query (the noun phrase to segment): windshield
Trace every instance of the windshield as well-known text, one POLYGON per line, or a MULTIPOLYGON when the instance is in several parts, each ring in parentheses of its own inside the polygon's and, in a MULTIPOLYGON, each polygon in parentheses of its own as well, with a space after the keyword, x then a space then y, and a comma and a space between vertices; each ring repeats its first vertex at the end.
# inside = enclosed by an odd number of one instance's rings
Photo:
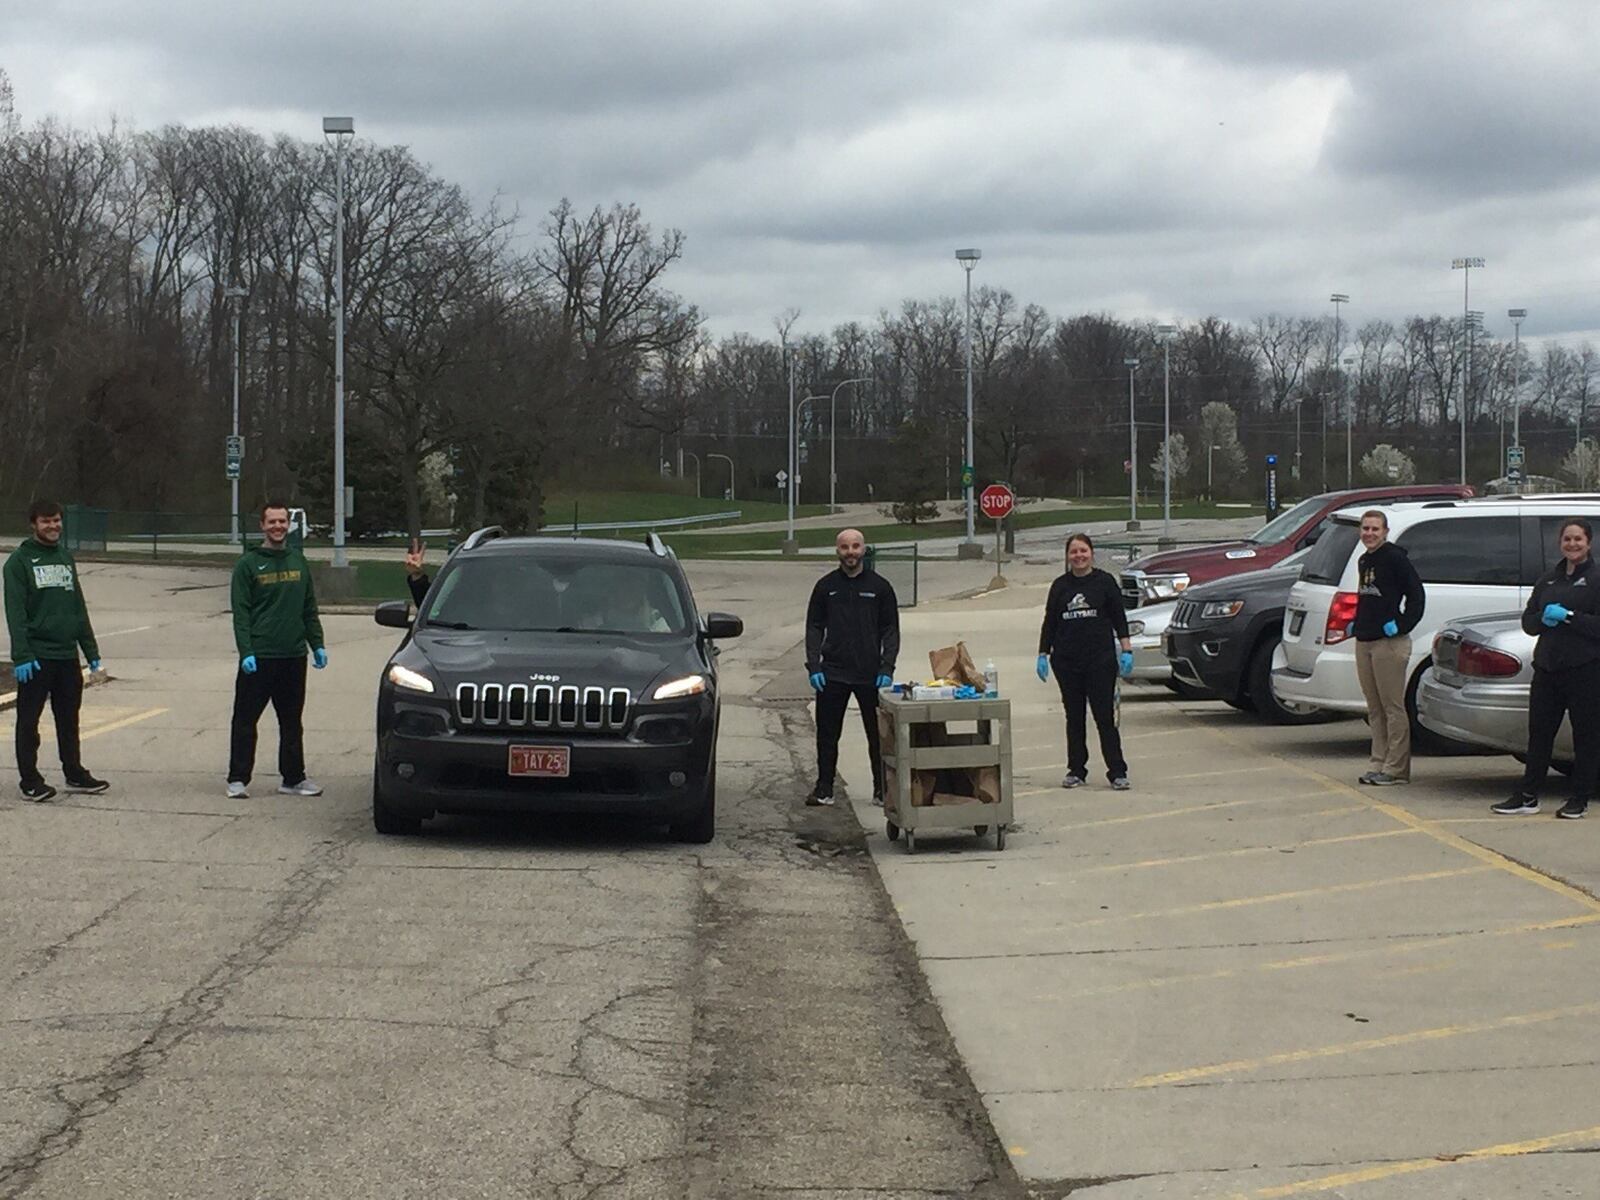
POLYGON ((428 625, 459 629, 531 632, 596 632, 626 634, 685 634, 688 630, 690 609, 674 575, 652 562, 609 562, 583 558, 490 556, 460 558, 448 565, 425 617, 428 625))
POLYGON ((1332 497, 1324 495, 1307 499, 1267 523, 1248 539, 1252 543, 1263 545, 1275 544, 1289 538, 1321 510, 1332 497))

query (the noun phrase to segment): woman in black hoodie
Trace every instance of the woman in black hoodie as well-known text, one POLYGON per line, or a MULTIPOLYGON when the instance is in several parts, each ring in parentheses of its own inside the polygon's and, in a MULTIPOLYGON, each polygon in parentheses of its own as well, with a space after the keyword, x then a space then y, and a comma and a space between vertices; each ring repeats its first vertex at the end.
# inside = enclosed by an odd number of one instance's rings
POLYGON ((1425 591, 1419 575, 1403 549, 1387 540, 1388 524, 1384 511, 1375 508, 1362 514, 1359 537, 1366 551, 1358 561, 1358 604, 1350 631, 1356 639, 1355 654, 1358 678, 1367 704, 1371 734, 1370 767, 1358 780, 1360 784, 1382 786, 1409 783, 1411 766, 1409 713, 1406 704, 1411 648, 1410 634, 1420 621, 1425 608, 1425 591))
POLYGON ((1539 793, 1545 778, 1555 736, 1564 717, 1570 716, 1574 748, 1571 796, 1556 813, 1560 818, 1582 819, 1595 790, 1600 767, 1600 578, 1591 555, 1592 528, 1586 520, 1575 518, 1565 521, 1559 534, 1562 561, 1536 583, 1521 622, 1526 632, 1537 637, 1529 702, 1529 726, 1525 773, 1520 788, 1507 800, 1491 807, 1500 816, 1538 813, 1539 793))

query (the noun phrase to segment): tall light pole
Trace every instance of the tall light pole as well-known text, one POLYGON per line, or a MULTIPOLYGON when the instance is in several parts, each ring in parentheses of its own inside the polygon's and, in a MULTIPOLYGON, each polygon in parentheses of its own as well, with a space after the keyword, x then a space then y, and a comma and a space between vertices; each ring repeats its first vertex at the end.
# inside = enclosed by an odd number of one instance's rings
MULTIPOLYGON (((1350 301, 1347 294, 1334 292, 1329 298, 1334 307, 1335 319, 1335 327, 1333 340, 1328 357, 1328 363, 1330 370, 1337 365, 1342 347, 1341 305, 1350 301)), ((1327 436, 1328 432, 1327 411, 1327 392, 1325 388, 1320 408, 1321 432, 1321 486, 1327 489, 1327 436)))
MULTIPOLYGON (((790 432, 790 473, 788 482, 789 492, 789 540, 794 541, 794 523, 798 492, 799 458, 798 423, 805 405, 814 401, 818 401, 827 398, 820 394, 809 394, 793 403, 790 432)), ((798 552, 797 544, 794 551, 798 552)))
POLYGON ((1467 416, 1471 369, 1471 338, 1469 310, 1470 272, 1473 268, 1483 269, 1486 261, 1481 257, 1458 257, 1452 260, 1452 269, 1462 269, 1464 274, 1463 309, 1463 333, 1465 341, 1465 367, 1463 373, 1460 419, 1460 482, 1465 484, 1467 480, 1467 416))
POLYGON ((837 510, 836 499, 836 404, 838 393, 845 386, 869 381, 867 377, 857 377, 844 380, 834 387, 830 399, 830 469, 829 510, 831 514, 837 510))
POLYGON ((731 501, 736 499, 735 470, 734 460, 731 456, 718 453, 706 452, 706 460, 717 459, 723 459, 729 463, 729 485, 727 499, 731 501))
POLYGON ((1129 356, 1124 358, 1123 363, 1129 373, 1129 417, 1130 451, 1129 466, 1130 480, 1130 516, 1128 524, 1128 530, 1137 530, 1139 526, 1137 508, 1138 449, 1135 404, 1134 375, 1141 361, 1136 357, 1129 356))
POLYGON ((344 153, 347 138, 353 138, 353 119, 349 117, 324 117, 322 123, 325 138, 331 137, 335 148, 336 207, 335 216, 335 411, 333 567, 346 569, 349 565, 346 547, 345 434, 344 280, 343 275, 344 243, 343 207, 344 203, 344 153))
POLYGON ((1177 331, 1177 326, 1169 324, 1157 326, 1157 332, 1162 342, 1164 382, 1164 437, 1162 450, 1163 496, 1163 538, 1171 538, 1171 444, 1170 367, 1170 341, 1177 331))
POLYGON ((1217 449, 1222 449, 1221 445, 1211 443, 1207 438, 1207 500, 1214 503, 1213 474, 1213 452, 1217 449))
MULTIPOLYGON (((1522 308, 1514 308, 1507 311, 1514 328, 1513 375, 1513 383, 1511 396, 1513 416, 1512 445, 1519 453, 1519 467, 1525 479, 1526 469, 1525 456, 1520 455, 1520 325, 1527 315, 1527 310, 1522 308)), ((1515 491, 1520 494, 1523 490, 1523 480, 1518 478, 1515 491)))
POLYGON ((1353 348, 1340 359, 1343 370, 1343 393, 1347 430, 1347 488, 1353 488, 1353 436, 1355 401, 1355 393, 1350 376, 1351 370, 1358 365, 1358 358, 1353 348))
POLYGON ((981 250, 969 248, 956 250, 955 257, 965 271, 965 332, 966 408, 965 453, 966 460, 963 466, 963 487, 965 495, 966 534, 962 557, 981 557, 981 550, 975 541, 974 498, 975 472, 974 444, 971 294, 972 270, 981 257, 981 250))
MULTIPOLYGON (((233 313, 233 339, 234 359, 231 432, 233 441, 230 446, 242 446, 238 439, 240 435, 240 394, 242 369, 241 326, 241 312, 243 301, 248 295, 248 290, 237 285, 225 289, 223 294, 226 301, 231 302, 233 313)), ((237 465, 230 470, 231 511, 230 540, 233 545, 240 545, 242 533, 240 514, 240 485, 239 472, 242 468, 242 451, 237 465)))
POLYGON ((784 553, 798 553, 798 545, 795 536, 794 476, 796 467, 795 432, 796 408, 794 363, 792 353, 785 344, 784 355, 788 378, 788 444, 786 461, 787 519, 787 529, 784 553))

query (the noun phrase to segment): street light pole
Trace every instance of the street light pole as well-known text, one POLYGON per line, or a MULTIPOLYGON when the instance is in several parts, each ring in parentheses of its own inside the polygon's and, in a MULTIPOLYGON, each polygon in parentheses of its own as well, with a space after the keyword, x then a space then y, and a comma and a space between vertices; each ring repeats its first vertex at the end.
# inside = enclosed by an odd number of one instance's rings
POLYGON ((1163 497, 1163 538, 1171 538, 1171 471, 1172 465, 1171 444, 1170 365, 1170 341, 1177 330, 1175 325, 1159 325, 1157 331, 1162 341, 1164 381, 1164 437, 1162 451, 1163 497))
POLYGON ((830 473, 829 506, 830 515, 837 510, 836 499, 836 404, 838 392, 845 386, 869 381, 867 377, 857 377, 841 381, 833 390, 830 399, 830 473))
MULTIPOLYGON (((1514 327, 1513 382, 1511 397, 1513 414, 1512 447, 1520 451, 1520 326, 1528 311, 1522 308, 1514 308, 1507 311, 1514 327)), ((1521 456, 1522 460, 1518 465, 1525 479, 1526 471, 1525 456, 1521 456)), ((1519 494, 1523 491, 1523 480, 1518 478, 1515 491, 1519 494)))
MULTIPOLYGON (((240 394, 242 369, 241 328, 241 314, 242 302, 248 295, 247 289, 235 286, 225 289, 224 298, 231 303, 233 311, 233 339, 234 359, 231 432, 237 446, 240 432, 240 394)), ((240 513, 240 480, 236 473, 230 481, 231 507, 230 542, 235 545, 241 544, 242 533, 240 513)), ((242 469, 242 455, 240 455, 240 469, 242 469)))
POLYGON ((977 249, 958 249, 954 255, 966 272, 965 331, 966 411, 965 456, 963 475, 966 526, 965 545, 976 551, 974 501, 975 470, 974 443, 971 293, 972 270, 981 257, 981 251, 977 249))
POLYGON ((1138 367, 1140 360, 1136 357, 1124 357, 1123 364, 1129 372, 1129 377, 1130 489, 1130 516, 1128 526, 1128 530, 1137 530, 1139 526, 1137 510, 1138 455, 1135 404, 1134 374, 1138 367))
POLYGON ((785 550, 796 553, 798 548, 795 539, 794 477, 796 465, 795 434, 796 408, 794 365, 792 354, 785 346, 785 355, 788 372, 788 444, 786 464, 787 470, 786 488, 787 492, 787 529, 785 550))
POLYGON ((1347 431, 1347 488, 1353 488, 1353 433, 1356 389, 1352 388, 1351 371, 1358 362, 1353 348, 1341 361, 1343 372, 1343 397, 1345 408, 1347 431))
MULTIPOLYGON (((1335 367, 1339 359, 1342 347, 1341 305, 1349 301, 1349 295, 1335 292, 1330 295, 1330 302, 1334 305, 1335 319, 1335 327, 1333 343, 1328 358, 1329 368, 1335 367)), ((1327 437, 1328 433, 1327 406, 1328 391, 1325 386, 1320 407, 1321 437, 1321 480, 1323 488, 1327 489, 1327 437)))
POLYGON ((699 454, 695 452, 686 450, 681 445, 677 448, 680 464, 679 477, 682 478, 681 461, 684 455, 695 459, 696 473, 696 493, 697 499, 701 498, 701 463, 699 454))
POLYGON ((344 154, 346 137, 353 137, 353 119, 348 117, 325 117, 322 122, 324 135, 333 137, 335 152, 336 201, 335 224, 335 406, 333 563, 334 568, 347 568, 349 564, 346 548, 345 445, 345 424, 344 281, 343 277, 344 237, 343 209, 344 201, 344 154))
POLYGON ((705 456, 708 460, 715 459, 723 459, 729 463, 729 484, 727 500, 732 501, 736 499, 735 470, 734 460, 731 456, 718 453, 706 452, 705 456))
POLYGON ((1482 269, 1486 261, 1481 257, 1459 257, 1452 260, 1452 269, 1462 269, 1464 274, 1463 309, 1463 332, 1465 340, 1465 367, 1463 372, 1460 419, 1460 482, 1465 484, 1467 480, 1467 445, 1468 409, 1471 369, 1471 336, 1469 308, 1470 271, 1475 267, 1482 269))
POLYGON ((1219 445, 1210 443, 1208 437, 1207 452, 1207 501, 1214 503, 1213 472, 1213 450, 1223 448, 1219 445))

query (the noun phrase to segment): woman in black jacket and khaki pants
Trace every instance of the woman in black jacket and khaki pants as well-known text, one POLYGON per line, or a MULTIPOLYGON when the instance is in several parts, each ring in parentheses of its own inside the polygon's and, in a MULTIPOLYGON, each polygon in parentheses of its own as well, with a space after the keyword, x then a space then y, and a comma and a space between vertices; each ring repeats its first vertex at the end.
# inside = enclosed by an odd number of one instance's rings
POLYGON ((1536 583, 1521 622, 1526 633, 1537 636, 1529 701, 1529 725, 1525 772, 1520 788, 1507 800, 1491 807, 1500 816, 1538 813, 1539 794, 1546 776, 1555 737, 1564 718, 1570 716, 1574 748, 1570 797, 1557 812, 1558 818, 1582 818, 1595 791, 1600 768, 1600 575, 1591 556, 1592 528, 1587 521, 1575 517, 1564 522, 1559 535, 1562 561, 1536 583))
POLYGON ((1371 736, 1370 768, 1358 780, 1361 784, 1380 786, 1409 783, 1411 769, 1410 728, 1406 702, 1412 633, 1425 609, 1425 591, 1418 573, 1401 547, 1387 541, 1388 525, 1386 514, 1375 508, 1362 514, 1359 537, 1366 550, 1358 562, 1358 604, 1351 630, 1356 639, 1355 655, 1358 676, 1368 708, 1371 736))

